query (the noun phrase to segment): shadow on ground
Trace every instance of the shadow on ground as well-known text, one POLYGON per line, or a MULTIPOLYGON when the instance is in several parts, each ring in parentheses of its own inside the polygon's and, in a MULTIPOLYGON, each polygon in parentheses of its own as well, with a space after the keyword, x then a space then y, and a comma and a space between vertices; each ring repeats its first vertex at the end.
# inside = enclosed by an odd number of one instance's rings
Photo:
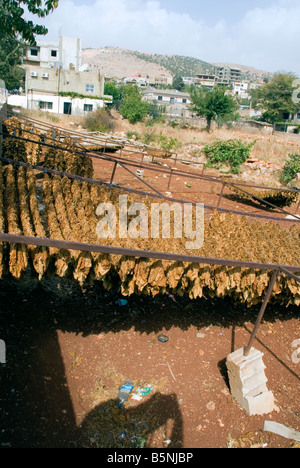
MULTIPOLYGON (((125 306, 121 307, 116 303, 120 297, 117 291, 106 291, 99 285, 79 293, 58 296, 40 286, 35 289, 21 289, 13 282, 2 280, 0 284, 0 338, 6 342, 7 363, 0 365, 0 446, 5 447, 86 447, 90 424, 94 421, 111 420, 111 426, 105 428, 112 447, 122 447, 125 443, 121 436, 114 436, 123 432, 135 434, 134 438, 126 439, 126 446, 135 446, 140 443, 136 437, 147 438, 161 425, 171 420, 172 443, 177 447, 182 447, 182 418, 176 395, 164 395, 157 393, 147 401, 127 410, 118 409, 115 400, 110 400, 96 407, 86 418, 81 427, 77 427, 66 379, 61 352, 57 338, 57 331, 88 335, 128 330, 134 326, 136 331, 143 333, 159 332, 163 328, 178 327, 184 331, 193 326, 200 328, 213 324, 232 329, 232 351, 234 347, 234 328, 250 322, 255 323, 259 310, 259 306, 249 309, 245 306, 235 304, 228 299, 220 300, 203 299, 192 301, 187 297, 159 296, 153 297, 132 295, 125 306), (143 426, 145 414, 154 411, 161 416, 149 426, 143 426)), ((300 315, 297 307, 285 308, 269 304, 264 320, 272 322, 277 319, 284 321, 300 315)), ((225 361, 219 363, 220 374, 227 380, 225 361)), ((95 446, 101 446, 101 440, 94 440, 95 446)))

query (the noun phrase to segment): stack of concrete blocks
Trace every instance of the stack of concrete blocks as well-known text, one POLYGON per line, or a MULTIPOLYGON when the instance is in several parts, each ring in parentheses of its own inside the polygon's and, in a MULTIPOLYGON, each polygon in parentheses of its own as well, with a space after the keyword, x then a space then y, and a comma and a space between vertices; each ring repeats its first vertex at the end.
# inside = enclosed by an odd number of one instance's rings
POLYGON ((255 415, 261 415, 271 413, 275 408, 273 393, 267 389, 266 383, 267 379, 264 371, 265 367, 262 360, 263 354, 252 347, 248 356, 244 355, 245 349, 241 348, 229 355, 226 362, 228 372, 231 394, 246 411, 250 416, 255 415))

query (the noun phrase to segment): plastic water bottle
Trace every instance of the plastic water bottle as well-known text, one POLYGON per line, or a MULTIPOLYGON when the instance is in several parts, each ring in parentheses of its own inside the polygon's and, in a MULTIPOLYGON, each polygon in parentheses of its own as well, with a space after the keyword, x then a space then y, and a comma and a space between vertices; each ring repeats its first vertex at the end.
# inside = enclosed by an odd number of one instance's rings
POLYGON ((133 384, 132 381, 127 380, 123 385, 120 390, 117 399, 119 408, 120 407, 121 407, 125 401, 127 401, 128 398, 133 388, 133 384))

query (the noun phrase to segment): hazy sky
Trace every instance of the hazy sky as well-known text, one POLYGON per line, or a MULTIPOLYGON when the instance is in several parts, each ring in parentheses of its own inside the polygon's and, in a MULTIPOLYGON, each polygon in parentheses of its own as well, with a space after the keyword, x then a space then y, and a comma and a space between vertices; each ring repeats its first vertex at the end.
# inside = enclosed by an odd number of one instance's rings
POLYGON ((38 21, 48 27, 49 33, 45 38, 39 36, 38 40, 56 41, 59 35, 81 38, 83 48, 113 46, 146 52, 192 56, 210 62, 228 62, 247 65, 273 72, 280 71, 291 71, 300 76, 300 52, 299 48, 300 28, 300 0, 294 0, 165 0, 155 1, 137 0, 60 0, 57 10, 44 20, 38 21))

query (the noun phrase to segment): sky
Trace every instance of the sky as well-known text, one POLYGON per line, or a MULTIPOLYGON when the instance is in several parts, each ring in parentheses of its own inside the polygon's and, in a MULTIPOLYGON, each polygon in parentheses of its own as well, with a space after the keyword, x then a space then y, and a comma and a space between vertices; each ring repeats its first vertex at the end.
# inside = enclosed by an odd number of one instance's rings
MULTIPOLYGON (((83 48, 99 48, 110 46, 130 49, 149 53, 182 55, 201 59, 210 63, 223 62, 250 66, 270 72, 282 71, 294 73, 300 77, 300 50, 299 46, 300 24, 300 0, 149 0, 59 0, 58 8, 45 19, 34 18, 35 22, 46 25, 49 31, 47 36, 37 38, 38 40, 57 41, 59 35, 81 38, 83 48)), ((27 19, 33 19, 30 15, 26 14, 27 19)))

